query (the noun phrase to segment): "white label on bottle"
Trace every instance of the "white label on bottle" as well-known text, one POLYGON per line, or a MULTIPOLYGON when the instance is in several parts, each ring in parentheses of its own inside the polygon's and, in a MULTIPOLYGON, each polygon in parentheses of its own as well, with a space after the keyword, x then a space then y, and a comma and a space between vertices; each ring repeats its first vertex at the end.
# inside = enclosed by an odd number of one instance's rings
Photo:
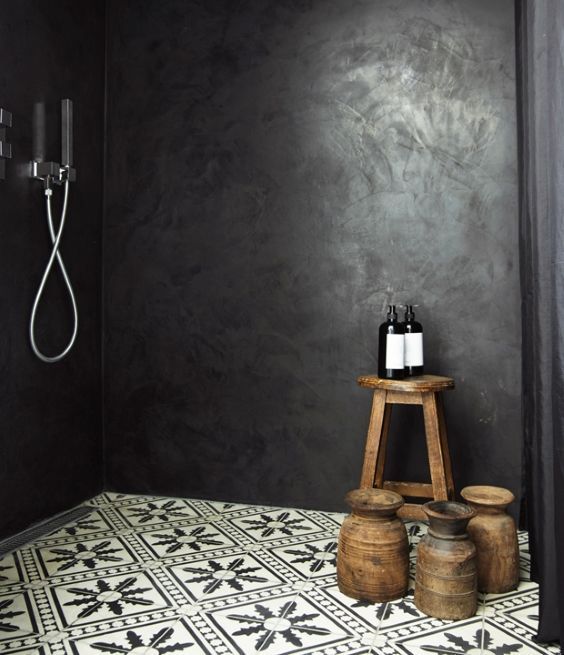
POLYGON ((386 369, 404 369, 404 335, 402 334, 397 335, 393 334, 387 334, 386 349, 386 369))
POLYGON ((405 366, 423 366, 423 333, 405 333, 405 366))

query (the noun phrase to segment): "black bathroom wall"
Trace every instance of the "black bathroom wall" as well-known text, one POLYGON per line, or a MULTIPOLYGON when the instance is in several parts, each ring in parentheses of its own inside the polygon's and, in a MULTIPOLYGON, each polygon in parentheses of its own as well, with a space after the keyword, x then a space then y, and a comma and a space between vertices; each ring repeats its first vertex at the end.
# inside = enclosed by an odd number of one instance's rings
MULTIPOLYGON (((344 492, 358 484, 371 397, 355 383, 357 376, 377 369, 377 329, 388 302, 414 302, 425 328, 426 371, 454 376, 457 390, 446 393, 446 411, 457 489, 469 483, 499 484, 520 491, 520 309, 517 250, 514 23, 512 0, 354 0, 165 0, 109 0, 107 213, 105 219, 105 396, 108 487, 118 490, 339 509, 344 492)), ((427 478, 421 419, 415 408, 395 412, 388 475, 401 479, 427 478)))
MULTIPOLYGON (((7 164, 6 180, 0 180, 0 303, 2 319, 0 334, 0 538, 69 508, 102 489, 101 434, 101 363, 100 312, 104 102, 104 3, 78 3, 68 0, 51 3, 40 0, 20 0, 2 4, 0 15, 0 105, 13 113, 13 128, 7 131, 7 140, 12 143, 13 157, 7 164), (29 178, 29 161, 41 145, 46 160, 60 161, 60 99, 71 98, 74 102, 75 163, 79 178, 71 187, 68 217, 61 250, 76 293, 80 313, 78 341, 67 359, 57 364, 42 364, 31 352, 28 336, 28 324, 33 298, 50 252, 42 183, 29 178), (42 103, 46 113, 46 138, 33 138, 33 108, 42 103)), ((60 279, 51 279, 38 313, 38 343, 50 356, 65 346, 72 330, 71 313, 60 279)), ((55 190, 55 205, 59 207, 60 189, 55 190)))

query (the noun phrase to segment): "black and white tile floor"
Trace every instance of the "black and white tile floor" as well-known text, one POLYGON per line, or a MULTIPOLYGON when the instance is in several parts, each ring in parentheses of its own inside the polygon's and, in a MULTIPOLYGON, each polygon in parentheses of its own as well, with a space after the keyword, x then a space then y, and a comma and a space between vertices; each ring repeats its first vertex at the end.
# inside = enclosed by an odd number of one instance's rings
MULTIPOLYGON (((559 652, 555 645, 537 645, 533 640, 537 619, 538 587, 530 582, 526 533, 521 534, 522 581, 517 592, 482 598, 478 615, 468 620, 450 623, 425 616, 414 607, 412 592, 404 599, 375 606, 340 595, 335 579, 336 542, 343 515, 323 512, 105 493, 88 502, 96 511, 26 546, 0 560, 0 652, 27 655, 99 655, 110 654, 157 655, 173 653, 225 655, 263 653, 270 655, 296 654, 323 655, 355 654, 524 655, 559 652)), ((408 523, 414 576, 414 547, 426 529, 424 524, 408 523)))

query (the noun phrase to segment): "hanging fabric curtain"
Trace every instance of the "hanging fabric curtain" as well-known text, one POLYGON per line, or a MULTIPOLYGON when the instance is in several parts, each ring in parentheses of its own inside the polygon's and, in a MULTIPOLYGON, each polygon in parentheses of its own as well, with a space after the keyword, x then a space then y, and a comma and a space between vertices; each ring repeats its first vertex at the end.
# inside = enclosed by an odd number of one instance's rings
POLYGON ((520 241, 523 324, 523 401, 525 444, 526 515, 530 533, 532 576, 540 585, 539 636, 540 641, 560 640, 564 645, 564 3, 559 0, 517 0, 517 40, 520 110, 520 169, 521 174, 520 241))

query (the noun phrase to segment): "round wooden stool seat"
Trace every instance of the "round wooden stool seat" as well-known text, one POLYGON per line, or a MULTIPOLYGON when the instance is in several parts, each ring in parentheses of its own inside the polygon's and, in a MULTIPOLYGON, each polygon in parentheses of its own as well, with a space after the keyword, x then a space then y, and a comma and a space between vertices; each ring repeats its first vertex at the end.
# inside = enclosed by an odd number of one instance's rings
POLYGON ((366 388, 383 389, 390 391, 421 392, 438 392, 453 389, 455 385, 453 379, 448 377, 433 375, 423 375, 401 380, 384 379, 373 375, 368 375, 364 376, 360 376, 357 381, 359 385, 366 388))
MULTIPOLYGON (((441 392, 454 389, 454 380, 449 377, 434 375, 425 375, 399 380, 384 379, 374 375, 363 375, 356 380, 360 386, 373 390, 373 401, 360 484, 361 489, 376 488, 397 492, 403 496, 439 500, 454 500, 454 485, 447 439, 441 392), (431 479, 431 483, 384 481, 384 468, 388 435, 392 406, 397 405, 421 405, 423 410, 425 432, 431 479)), ((420 504, 406 503, 398 510, 398 515, 406 519, 426 520, 425 515, 420 504)))

